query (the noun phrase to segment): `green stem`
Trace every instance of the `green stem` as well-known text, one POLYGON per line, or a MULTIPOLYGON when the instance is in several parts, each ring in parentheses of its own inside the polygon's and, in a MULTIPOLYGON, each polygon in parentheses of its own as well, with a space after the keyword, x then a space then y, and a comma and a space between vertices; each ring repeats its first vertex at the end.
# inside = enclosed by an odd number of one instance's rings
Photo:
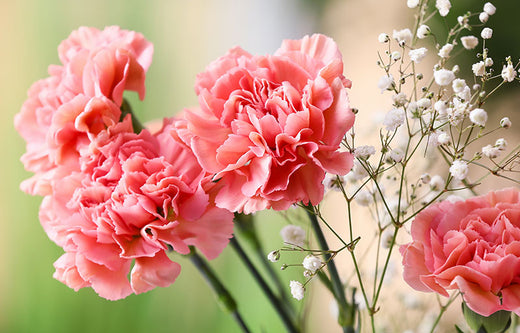
MULTIPOLYGON (((289 299, 286 289, 279 276, 274 269, 272 264, 267 260, 266 253, 262 245, 255 228, 254 219, 253 215, 235 214, 236 225, 241 234, 246 238, 253 248, 255 255, 256 255, 274 283, 278 292, 279 298, 284 301, 289 299)), ((289 311, 293 311, 293 309, 288 302, 284 302, 286 305, 289 311)))
POLYGON ((213 270, 208 264, 206 260, 199 255, 194 247, 190 246, 190 254, 187 255, 193 264, 204 278, 214 292, 217 297, 218 301, 226 310, 230 312, 233 317, 244 333, 249 333, 250 331, 238 310, 236 302, 229 292, 220 281, 213 270))
POLYGON ((121 112, 120 121, 121 121, 130 113, 131 117, 134 133, 138 134, 145 128, 140 122, 133 112, 133 111, 130 105, 126 99, 123 99, 123 101, 121 105, 121 112))
POLYGON ((306 205, 306 211, 311 223, 320 247, 324 251, 323 255, 331 278, 332 288, 339 307, 341 320, 340 322, 344 332, 353 333, 354 331, 354 322, 355 316, 353 316, 352 305, 348 304, 346 300, 344 289, 342 284, 335 264, 331 257, 330 253, 328 253, 329 249, 327 242, 319 224, 318 220, 314 212, 314 207, 310 205, 306 205), (345 318, 341 317, 345 316, 345 318))
POLYGON ((300 331, 295 325, 286 309, 280 301, 272 291, 258 271, 234 236, 230 241, 231 245, 237 253, 240 258, 246 266, 269 300, 273 306, 276 310, 286 328, 288 332, 296 333, 300 331))

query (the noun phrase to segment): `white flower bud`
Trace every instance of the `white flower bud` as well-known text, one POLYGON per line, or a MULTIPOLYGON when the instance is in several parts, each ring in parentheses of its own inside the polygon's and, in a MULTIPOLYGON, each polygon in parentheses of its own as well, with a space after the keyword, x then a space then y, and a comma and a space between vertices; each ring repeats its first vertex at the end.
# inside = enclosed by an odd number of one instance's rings
POLYGON ((500 126, 503 128, 507 129, 511 127, 512 123, 508 117, 505 117, 500 120, 500 126))
POLYGON ((378 88, 381 89, 381 93, 382 93, 386 90, 390 90, 391 88, 394 84, 394 79, 392 75, 391 74, 389 75, 383 75, 380 79, 378 83, 378 88))
POLYGON ((462 92, 467 85, 464 79, 463 79, 457 78, 459 79, 455 79, 452 83, 452 88, 455 93, 459 93, 462 92))
POLYGON ((443 189, 445 185, 445 182, 443 178, 439 175, 434 175, 431 179, 430 184, 430 188, 435 191, 439 191, 443 189))
POLYGON ((500 150, 498 148, 491 145, 487 145, 483 147, 482 148, 482 154, 487 157, 493 159, 493 158, 497 158, 500 154, 500 150))
POLYGON ((409 44, 411 43, 413 36, 410 30, 411 29, 406 28, 405 29, 399 30, 393 30, 393 38, 399 42, 401 44, 399 45, 409 44))
POLYGON ((272 262, 277 262, 280 258, 280 252, 277 250, 273 251, 271 251, 267 256, 268 260, 272 262))
POLYGON ((431 176, 427 173, 420 175, 420 180, 423 184, 427 184, 430 183, 431 179, 431 176))
POLYGON ((498 149, 502 151, 506 149, 507 143, 507 142, 504 138, 500 138, 496 140, 495 145, 498 149))
POLYGON ((479 19, 482 23, 486 23, 487 22, 489 18, 489 14, 488 14, 485 12, 481 12, 479 15, 479 19))
POLYGON ((417 7, 419 4, 420 0, 407 0, 407 6, 412 9, 417 7))
POLYGON ((490 16, 496 13, 496 8, 492 3, 488 2, 484 4, 483 11, 487 13, 490 16))
POLYGON ((486 67, 491 67, 493 64, 494 63, 492 58, 488 57, 484 60, 484 63, 486 67))
POLYGON ((484 39, 490 39, 492 37, 493 31, 491 28, 485 27, 481 32, 481 37, 484 39))
POLYGON ((391 150, 389 154, 389 156, 393 161, 397 163, 401 162, 404 156, 404 152, 400 149, 398 148, 394 148, 396 149, 391 150))
POLYGON ((440 15, 444 17, 447 16, 451 7, 451 4, 449 0, 436 0, 436 7, 438 10, 440 15))
POLYGON ((427 53, 427 49, 423 47, 422 48, 410 50, 409 52, 409 56, 412 62, 419 63, 423 60, 427 53))
POLYGON ((381 43, 385 43, 389 41, 389 37, 388 34, 384 33, 380 33, 378 37, 378 41, 381 43))
POLYGON ((431 32, 430 28, 426 25, 422 24, 424 25, 419 26, 418 30, 417 31, 417 36, 419 39, 423 39, 427 37, 430 33, 431 32))
POLYGON ((401 59, 401 53, 398 51, 393 51, 391 54, 391 56, 392 60, 396 61, 400 59, 401 59))
POLYGON ((375 148, 374 146, 364 145, 362 146, 360 146, 354 149, 354 153, 353 153, 355 157, 363 159, 366 159, 372 155, 375 154, 375 148))
POLYGON ((441 132, 437 137, 437 143, 440 145, 446 145, 450 143, 450 137, 447 133, 443 132, 441 132))

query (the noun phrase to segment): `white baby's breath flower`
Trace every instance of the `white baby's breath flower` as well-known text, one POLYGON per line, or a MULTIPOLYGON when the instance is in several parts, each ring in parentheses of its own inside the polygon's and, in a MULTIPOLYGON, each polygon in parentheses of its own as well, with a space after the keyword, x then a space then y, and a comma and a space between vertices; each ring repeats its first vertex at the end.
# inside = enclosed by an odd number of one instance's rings
POLYGON ((467 114, 467 111, 469 104, 468 102, 463 102, 456 98, 454 99, 453 100, 453 106, 447 109, 447 115, 451 125, 456 126, 462 121, 467 114))
POLYGON ((282 238, 283 241, 288 244, 300 247, 303 247, 306 238, 306 234, 304 230, 300 227, 295 225, 287 225, 281 229, 280 234, 282 238))
POLYGON ((491 15, 495 14, 496 10, 496 8, 492 3, 488 2, 484 4, 483 11, 487 13, 487 14, 491 16, 491 15))
POLYGON ((485 68, 485 63, 482 61, 480 61, 472 65, 472 70, 475 76, 482 76, 484 75, 486 71, 485 68))
POLYGON ((502 151, 506 149, 507 143, 507 142, 504 138, 500 138, 496 140, 495 145, 498 149, 502 151))
POLYGON ((451 139, 449 135, 447 133, 443 132, 441 132, 437 137, 437 141, 439 145, 445 145, 449 144, 451 139))
POLYGON ((453 48, 453 44, 447 43, 440 49, 438 55, 442 58, 448 58, 450 53, 451 52, 453 48))
POLYGON ((421 0, 407 0, 407 6, 412 9, 417 7, 420 1, 421 0))
POLYGON ((431 189, 434 191, 439 191, 443 189, 445 185, 445 182, 443 178, 439 175, 433 175, 429 184, 431 189))
POLYGON ((400 30, 393 30, 393 38, 399 42, 401 44, 410 44, 412 40, 413 36, 411 31, 407 28, 400 30))
POLYGON ((477 109, 472 110, 469 115, 469 118, 473 123, 482 127, 484 127, 486 122, 487 122, 488 117, 487 112, 483 109, 479 108, 475 108, 477 109))
POLYGON ((382 33, 378 35, 378 41, 381 43, 385 43, 389 41, 389 37, 388 34, 384 33, 382 33))
POLYGON ((477 46, 479 41, 477 40, 479 39, 474 36, 470 35, 469 36, 465 36, 460 38, 461 41, 464 48, 468 49, 473 49, 477 46))
POLYGON ((459 93, 463 91, 463 90, 467 85, 465 80, 463 79, 457 78, 459 79, 455 79, 452 83, 452 88, 455 93, 459 93))
POLYGON ((434 109, 440 114, 438 115, 445 116, 447 113, 447 109, 448 107, 446 102, 442 100, 438 100, 434 105, 434 109))
POLYGON ((358 160, 354 160, 353 166, 351 170, 346 176, 349 180, 354 181, 362 180, 363 179, 368 176, 368 174, 366 170, 361 164, 358 160))
POLYGON ((467 163, 461 160, 455 160, 452 164, 449 169, 449 171, 453 178, 457 180, 461 180, 465 179, 468 173, 468 167, 467 163))
POLYGON ((401 162, 404 156, 404 152, 400 149, 398 148, 394 148, 396 149, 392 149, 389 153, 389 156, 393 161, 397 163, 401 162))
POLYGON ((455 75, 452 71, 444 69, 440 69, 436 71, 434 71, 434 78, 436 83, 440 86, 444 86, 448 85, 455 79, 455 75))
POLYGON ((427 49, 423 47, 420 48, 416 49, 414 49, 409 51, 409 56, 411 60, 412 61, 416 63, 420 63, 427 53, 427 49))
POLYGON ((347 180, 345 176, 340 176, 333 174, 327 173, 323 181, 325 188, 335 191, 341 191, 341 186, 345 187, 346 185, 347 180))
POLYGON ((400 92, 400 93, 397 94, 392 96, 392 98, 395 104, 399 106, 403 106, 407 101, 407 97, 405 93, 400 92))
POLYGON ((484 60, 484 63, 486 67, 491 67, 493 64, 494 63, 492 58, 488 57, 484 60))
POLYGON ((481 12, 479 15, 479 19, 482 23, 486 23, 487 22, 489 18, 489 14, 485 12, 481 12))
POLYGON ((447 16, 451 7, 451 4, 449 0, 436 0, 436 5, 435 5, 438 10, 440 15, 444 17, 447 16))
POLYGON ((401 53, 398 51, 393 51, 391 54, 391 56, 392 60, 396 61, 400 59, 401 59, 401 53))
POLYGON ((311 254, 309 254, 304 258, 303 263, 303 267, 307 270, 309 270, 313 275, 322 265, 322 261, 317 257, 311 254))
POLYGON ((500 120, 500 126, 503 128, 507 129, 511 127, 512 123, 508 117, 505 117, 500 120))
POLYGON ((355 200, 359 205, 364 206, 368 206, 372 203, 373 199, 372 195, 366 190, 361 190, 356 194, 355 199, 355 200))
POLYGON ((426 109, 430 107, 431 105, 431 100, 428 98, 422 98, 417 101, 417 105, 419 108, 426 109))
POLYGON ((385 125, 387 130, 391 132, 394 131, 400 126, 404 123, 406 115, 404 110, 402 109, 404 108, 395 108, 391 110, 385 115, 385 117, 383 123, 383 125, 385 125))
POLYGON ((277 250, 273 251, 271 251, 267 256, 268 260, 272 262, 277 262, 280 258, 280 252, 277 250))
POLYGON ((424 25, 419 26, 418 30, 417 31, 417 36, 419 39, 423 39, 427 37, 430 33, 431 31, 429 27, 429 26, 422 24, 424 25))
POLYGON ((517 75, 517 73, 512 64, 510 63, 508 63, 508 65, 503 67, 501 74, 501 75, 504 80, 504 81, 511 82, 514 80, 517 75))
POLYGON ((490 39, 492 37, 493 31, 491 28, 485 27, 481 32, 481 37, 484 39, 490 39))
POLYGON ((368 145, 365 145, 357 147, 354 150, 354 156, 358 158, 365 159, 369 157, 374 154, 375 154, 375 147, 373 146, 368 145))
POLYGON ((430 174, 426 173, 422 174, 419 178, 420 180, 423 184, 427 184, 431 181, 431 177, 430 174))
POLYGON ((493 159, 493 158, 497 158, 500 154, 500 150, 496 147, 491 145, 487 145, 483 147, 482 148, 482 154, 487 157, 493 159))
POLYGON ((389 90, 394 84, 394 79, 392 75, 390 73, 387 77, 387 75, 383 75, 379 80, 378 84, 378 88, 381 89, 381 92, 382 94, 385 90, 389 90))
POLYGON ((303 285, 303 284, 298 281, 291 280, 290 283, 291 295, 292 293, 293 298, 297 299, 298 300, 302 300, 304 296, 305 289, 303 285))

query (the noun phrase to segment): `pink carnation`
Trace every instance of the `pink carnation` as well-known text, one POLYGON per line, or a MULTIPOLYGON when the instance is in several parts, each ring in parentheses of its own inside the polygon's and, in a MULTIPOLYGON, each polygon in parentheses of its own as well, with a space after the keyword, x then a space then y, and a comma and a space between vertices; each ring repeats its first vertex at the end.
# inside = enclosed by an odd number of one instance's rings
POLYGON ((127 131, 131 126, 128 116, 124 122, 99 133, 90 146, 88 154, 81 158, 81 172, 74 172, 60 180, 56 180, 54 195, 45 197, 40 210, 40 220, 49 237, 65 250, 65 254, 55 263, 56 271, 54 277, 76 290, 83 287, 91 287, 102 297, 113 300, 123 298, 132 293, 143 293, 157 286, 165 287, 173 283, 180 271, 180 265, 170 260, 166 254, 170 249, 185 255, 190 252, 188 246, 194 245, 209 259, 213 259, 223 250, 232 234, 232 212, 216 207, 203 188, 208 178, 187 146, 180 141, 175 133, 180 121, 168 120, 162 130, 154 136, 144 129, 139 135, 127 131))
POLYGON ((83 27, 73 33, 59 46, 59 54, 64 66, 49 65, 49 77, 33 84, 28 93, 28 98, 23 105, 20 113, 15 116, 15 127, 27 143, 27 151, 21 158, 26 169, 37 174, 21 184, 22 189, 30 194, 49 195, 52 180, 76 170, 79 151, 89 145, 89 137, 118 122, 121 114, 120 107, 124 90, 135 90, 144 98, 144 80, 146 71, 150 65, 153 47, 142 35, 131 31, 122 30, 117 27, 109 27, 102 31, 92 28, 83 27))
POLYGON ((436 292, 444 296, 449 296, 447 290, 460 290, 469 308, 486 317, 499 310, 513 311, 520 315, 520 240, 520 192, 516 189, 506 189, 464 201, 454 202, 444 201, 433 205, 417 215, 411 228, 413 243, 401 246, 400 250, 403 256, 404 274, 405 281, 416 290, 428 292, 436 292))
POLYGON ((338 148, 346 132, 353 125, 354 115, 349 106, 346 89, 351 83, 342 75, 343 67, 341 55, 334 40, 322 35, 312 35, 299 40, 286 40, 273 56, 253 56, 237 47, 209 65, 204 72, 198 75, 195 89, 199 98, 200 109, 190 110, 185 113, 193 136, 191 143, 193 150, 202 166, 219 181, 220 190, 216 198, 217 205, 232 211, 249 213, 267 208, 282 210, 299 201, 315 204, 320 203, 324 192, 322 181, 326 172, 343 175, 352 168, 352 156, 347 152, 339 152, 338 148))

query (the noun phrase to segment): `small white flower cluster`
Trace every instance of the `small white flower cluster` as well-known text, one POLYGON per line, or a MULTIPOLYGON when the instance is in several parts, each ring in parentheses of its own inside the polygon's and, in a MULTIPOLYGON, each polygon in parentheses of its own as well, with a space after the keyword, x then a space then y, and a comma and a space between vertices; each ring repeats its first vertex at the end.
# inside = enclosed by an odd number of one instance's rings
POLYGON ((487 157, 491 159, 493 159, 499 157, 501 153, 502 152, 506 149, 507 143, 506 139, 501 138, 496 141, 494 145, 487 145, 483 147, 482 148, 482 154, 487 157))
POLYGON ((304 229, 298 226, 294 225, 287 225, 281 229, 280 234, 284 243, 298 247, 303 247, 306 239, 306 233, 304 229))

